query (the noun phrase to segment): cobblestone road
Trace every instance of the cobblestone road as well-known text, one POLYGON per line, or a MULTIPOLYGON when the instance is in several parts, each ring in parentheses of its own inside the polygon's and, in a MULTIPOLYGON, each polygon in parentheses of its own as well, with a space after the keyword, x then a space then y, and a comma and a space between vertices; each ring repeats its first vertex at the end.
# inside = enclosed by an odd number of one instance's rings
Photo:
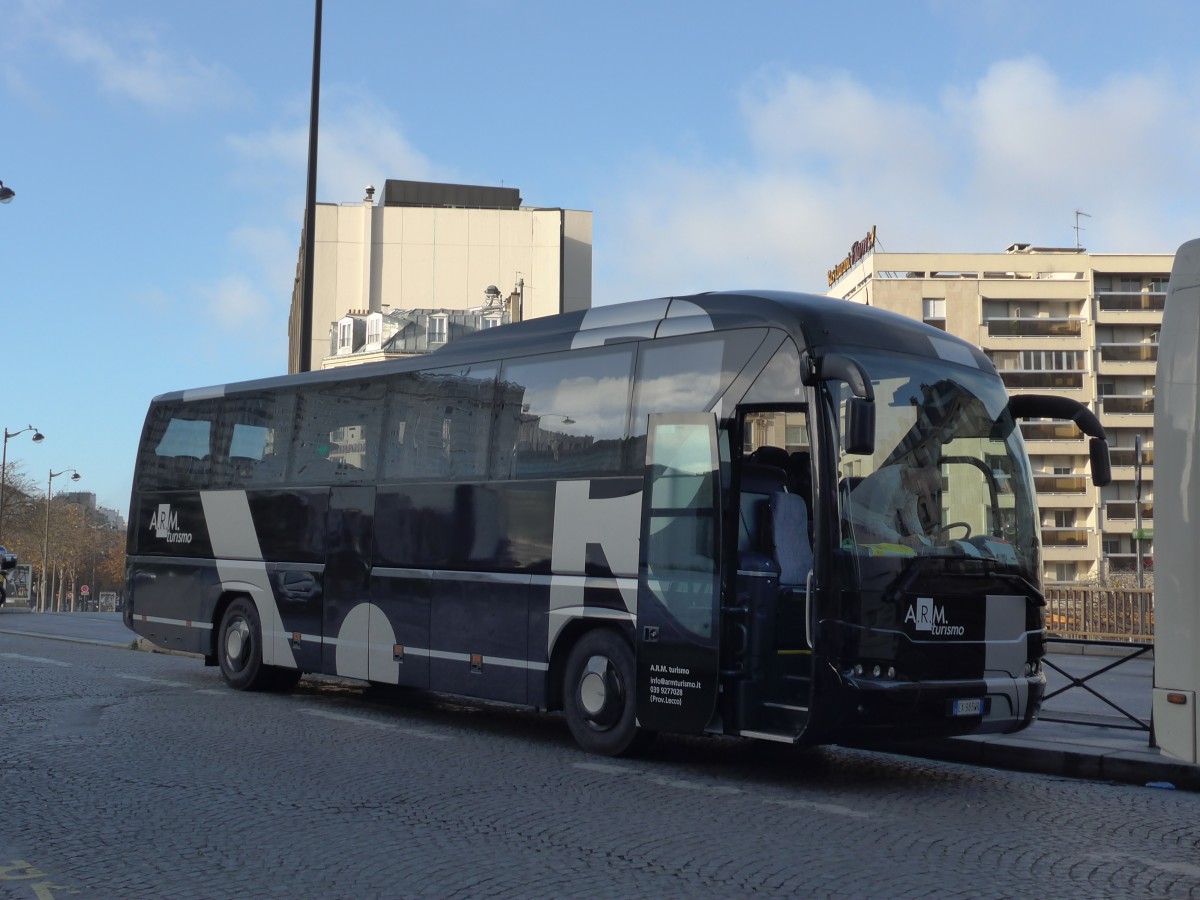
POLYGON ((191 659, 0 635, 0 897, 360 898, 365 897, 652 897, 817 896, 1059 897, 1200 896, 1200 795, 1017 774, 833 748, 805 751, 735 740, 662 738, 643 760, 608 760, 578 752, 559 717, 417 693, 371 691, 343 683, 305 679, 291 695, 243 694, 225 688, 216 672, 191 659))

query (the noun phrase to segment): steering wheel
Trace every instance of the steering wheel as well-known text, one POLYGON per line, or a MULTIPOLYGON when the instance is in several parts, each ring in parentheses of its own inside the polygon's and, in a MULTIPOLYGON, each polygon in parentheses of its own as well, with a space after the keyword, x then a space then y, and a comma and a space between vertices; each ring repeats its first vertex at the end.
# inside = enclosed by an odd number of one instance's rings
POLYGON ((934 538, 940 538, 950 530, 956 528, 961 528, 965 529, 965 533, 960 540, 965 540, 969 539, 972 533, 971 525, 967 522, 963 521, 958 521, 939 527, 934 534, 934 538))

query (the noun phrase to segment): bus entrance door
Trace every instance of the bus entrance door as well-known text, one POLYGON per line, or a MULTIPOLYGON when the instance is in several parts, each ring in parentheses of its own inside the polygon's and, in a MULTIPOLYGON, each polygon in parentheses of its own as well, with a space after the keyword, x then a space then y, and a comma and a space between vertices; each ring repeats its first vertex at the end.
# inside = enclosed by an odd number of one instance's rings
POLYGON ((375 508, 375 486, 338 486, 331 489, 326 531, 326 558, 324 578, 324 648, 323 671, 341 676, 368 679, 371 629, 370 579, 375 508))
POLYGON ((639 725, 650 730, 699 733, 711 719, 716 704, 719 672, 718 620, 720 596, 720 485, 716 419, 713 414, 651 414, 649 420, 640 545, 637 632, 637 713, 639 725))

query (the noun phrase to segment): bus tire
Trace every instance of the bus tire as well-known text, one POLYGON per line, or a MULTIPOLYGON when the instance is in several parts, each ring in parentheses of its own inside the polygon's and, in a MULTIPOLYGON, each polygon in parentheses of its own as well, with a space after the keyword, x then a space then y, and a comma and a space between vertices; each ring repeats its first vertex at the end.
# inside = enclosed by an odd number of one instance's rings
POLYGON ((270 682, 269 671, 262 661, 262 632, 259 617, 254 603, 248 597, 237 597, 228 607, 222 617, 218 636, 217 655, 222 677, 231 687, 240 690, 262 690, 268 688, 270 682))
POLYGON ((654 735, 636 726, 635 684, 636 672, 634 654, 627 641, 610 629, 596 629, 585 634, 571 650, 565 669, 563 690, 564 710, 569 728, 577 743, 587 752, 609 756, 633 755, 646 748, 654 735))

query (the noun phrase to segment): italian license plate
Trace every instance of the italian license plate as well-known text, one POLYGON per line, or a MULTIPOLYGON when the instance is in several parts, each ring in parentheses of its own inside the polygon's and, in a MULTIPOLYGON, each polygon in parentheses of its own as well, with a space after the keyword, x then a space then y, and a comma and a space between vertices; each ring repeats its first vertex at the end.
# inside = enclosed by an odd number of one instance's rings
POLYGON ((974 698, 970 699, 961 699, 953 701, 951 708, 951 716, 957 717, 964 716, 973 716, 982 715, 984 708, 984 701, 980 698, 974 698))

